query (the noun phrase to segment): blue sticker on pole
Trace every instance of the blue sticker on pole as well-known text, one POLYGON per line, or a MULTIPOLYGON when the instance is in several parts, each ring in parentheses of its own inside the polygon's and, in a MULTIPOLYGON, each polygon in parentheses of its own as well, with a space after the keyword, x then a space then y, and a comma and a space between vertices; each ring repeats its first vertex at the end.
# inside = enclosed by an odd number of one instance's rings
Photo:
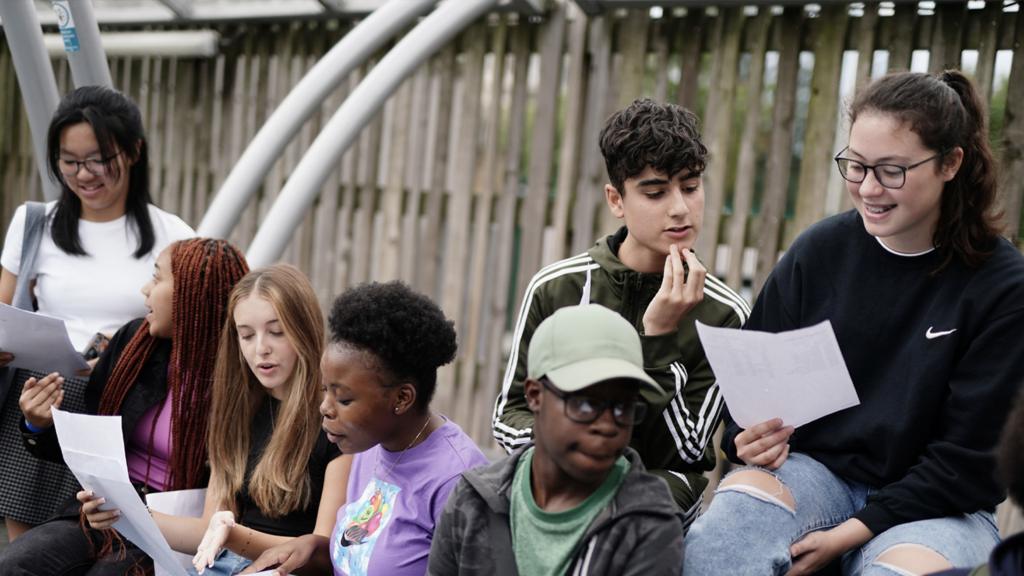
POLYGON ((64 47, 66 52, 76 52, 80 50, 80 44, 70 8, 68 0, 52 0, 51 4, 56 14, 59 28, 63 39, 64 47))

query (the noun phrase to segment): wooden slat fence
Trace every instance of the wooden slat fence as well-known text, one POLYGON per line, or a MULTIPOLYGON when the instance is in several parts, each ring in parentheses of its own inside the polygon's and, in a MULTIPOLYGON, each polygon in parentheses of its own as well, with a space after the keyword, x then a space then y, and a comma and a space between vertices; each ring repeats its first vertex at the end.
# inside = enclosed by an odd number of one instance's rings
MULTIPOLYGON (((401 279, 435 298, 457 324, 461 348, 457 363, 442 373, 437 405, 483 443, 490 444, 490 412, 504 366, 509 329, 530 276, 545 263, 582 251, 617 225, 603 205, 604 166, 595 141, 602 122, 613 110, 642 95, 680 102, 700 114, 713 159, 707 171, 707 212, 699 255, 731 285, 753 295, 782 251, 803 227, 849 204, 830 157, 844 142, 841 98, 886 70, 954 68, 969 56, 984 94, 992 103, 993 143, 1003 166, 1002 187, 1011 237, 1019 240, 1024 176, 1024 16, 1002 3, 943 3, 932 9, 910 4, 828 4, 812 13, 804 6, 643 9, 586 17, 571 3, 557 2, 545 19, 526 19, 513 14, 492 14, 469 29, 409 78, 341 160, 284 257, 308 272, 324 305, 349 285, 369 280, 401 279)), ((195 225, 254 132, 295 83, 351 27, 351 22, 322 21, 219 25, 223 48, 215 58, 111 58, 114 83, 140 103, 148 129, 155 200, 195 225)), ((6 43, 0 44, 0 219, 6 223, 19 203, 41 195, 23 107, 6 43)), ((330 96, 274 165, 259 196, 243 214, 230 239, 246 247, 284 182, 323 124, 373 64, 375 59, 330 96)), ((54 62, 62 92, 72 84, 65 60, 54 62)))

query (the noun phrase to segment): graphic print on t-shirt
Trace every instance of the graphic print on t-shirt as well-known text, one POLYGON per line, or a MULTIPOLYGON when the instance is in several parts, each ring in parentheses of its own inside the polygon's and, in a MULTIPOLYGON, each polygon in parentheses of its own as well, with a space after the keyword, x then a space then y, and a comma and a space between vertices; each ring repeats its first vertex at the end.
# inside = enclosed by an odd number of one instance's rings
POLYGON ((377 540, 391 519, 395 500, 400 489, 399 487, 373 478, 367 485, 359 499, 346 505, 336 525, 331 547, 332 562, 336 569, 350 576, 363 576, 367 574, 370 559, 377 540))

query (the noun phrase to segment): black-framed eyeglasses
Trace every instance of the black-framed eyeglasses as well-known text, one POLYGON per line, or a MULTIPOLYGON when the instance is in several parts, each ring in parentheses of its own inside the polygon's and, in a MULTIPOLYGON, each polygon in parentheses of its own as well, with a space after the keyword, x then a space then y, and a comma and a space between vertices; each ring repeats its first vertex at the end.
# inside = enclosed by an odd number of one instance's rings
POLYGON ((546 377, 539 380, 547 390, 562 400, 566 417, 577 423, 588 424, 593 422, 610 407, 615 422, 622 426, 634 425, 642 422, 647 413, 648 405, 641 400, 636 400, 624 402, 620 401, 613 402, 606 400, 592 398, 585 395, 563 392, 554 387, 546 377))
POLYGON ((865 179, 869 169, 873 171, 876 179, 884 188, 897 189, 904 187, 907 171, 944 156, 949 150, 940 152, 925 159, 907 166, 886 163, 874 165, 868 165, 853 159, 843 157, 840 155, 847 151, 847 146, 834 157, 841 176, 848 181, 854 183, 862 183, 865 179))
POLYGON ((123 150, 105 158, 89 158, 82 161, 60 158, 58 162, 60 172, 66 177, 76 177, 82 167, 95 176, 105 176, 112 161, 123 152, 123 150))

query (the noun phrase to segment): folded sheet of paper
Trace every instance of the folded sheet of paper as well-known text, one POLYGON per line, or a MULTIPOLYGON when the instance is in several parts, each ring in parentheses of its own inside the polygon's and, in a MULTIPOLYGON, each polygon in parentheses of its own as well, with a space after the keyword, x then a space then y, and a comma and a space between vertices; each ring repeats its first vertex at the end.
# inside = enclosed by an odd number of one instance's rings
POLYGON ((722 392, 732 418, 744 429, 778 416, 787 425, 797 427, 827 415, 859 404, 859 399, 844 361, 830 322, 826 321, 813 326, 777 334, 707 326, 697 321, 697 330, 706 355, 722 392))
POLYGON ((129 480, 128 472, 119 416, 98 416, 68 413, 54 408, 53 413, 54 425, 65 461, 83 487, 106 499, 103 509, 119 509, 121 516, 113 527, 148 555, 167 573, 176 576, 187 576, 187 572, 178 562, 173 552, 129 480))
POLYGON ((49 373, 57 372, 66 377, 72 377, 80 370, 87 369, 88 365, 79 352, 73 348, 63 320, 19 309, 0 302, 0 350, 12 353, 15 357, 10 366, 49 373))

